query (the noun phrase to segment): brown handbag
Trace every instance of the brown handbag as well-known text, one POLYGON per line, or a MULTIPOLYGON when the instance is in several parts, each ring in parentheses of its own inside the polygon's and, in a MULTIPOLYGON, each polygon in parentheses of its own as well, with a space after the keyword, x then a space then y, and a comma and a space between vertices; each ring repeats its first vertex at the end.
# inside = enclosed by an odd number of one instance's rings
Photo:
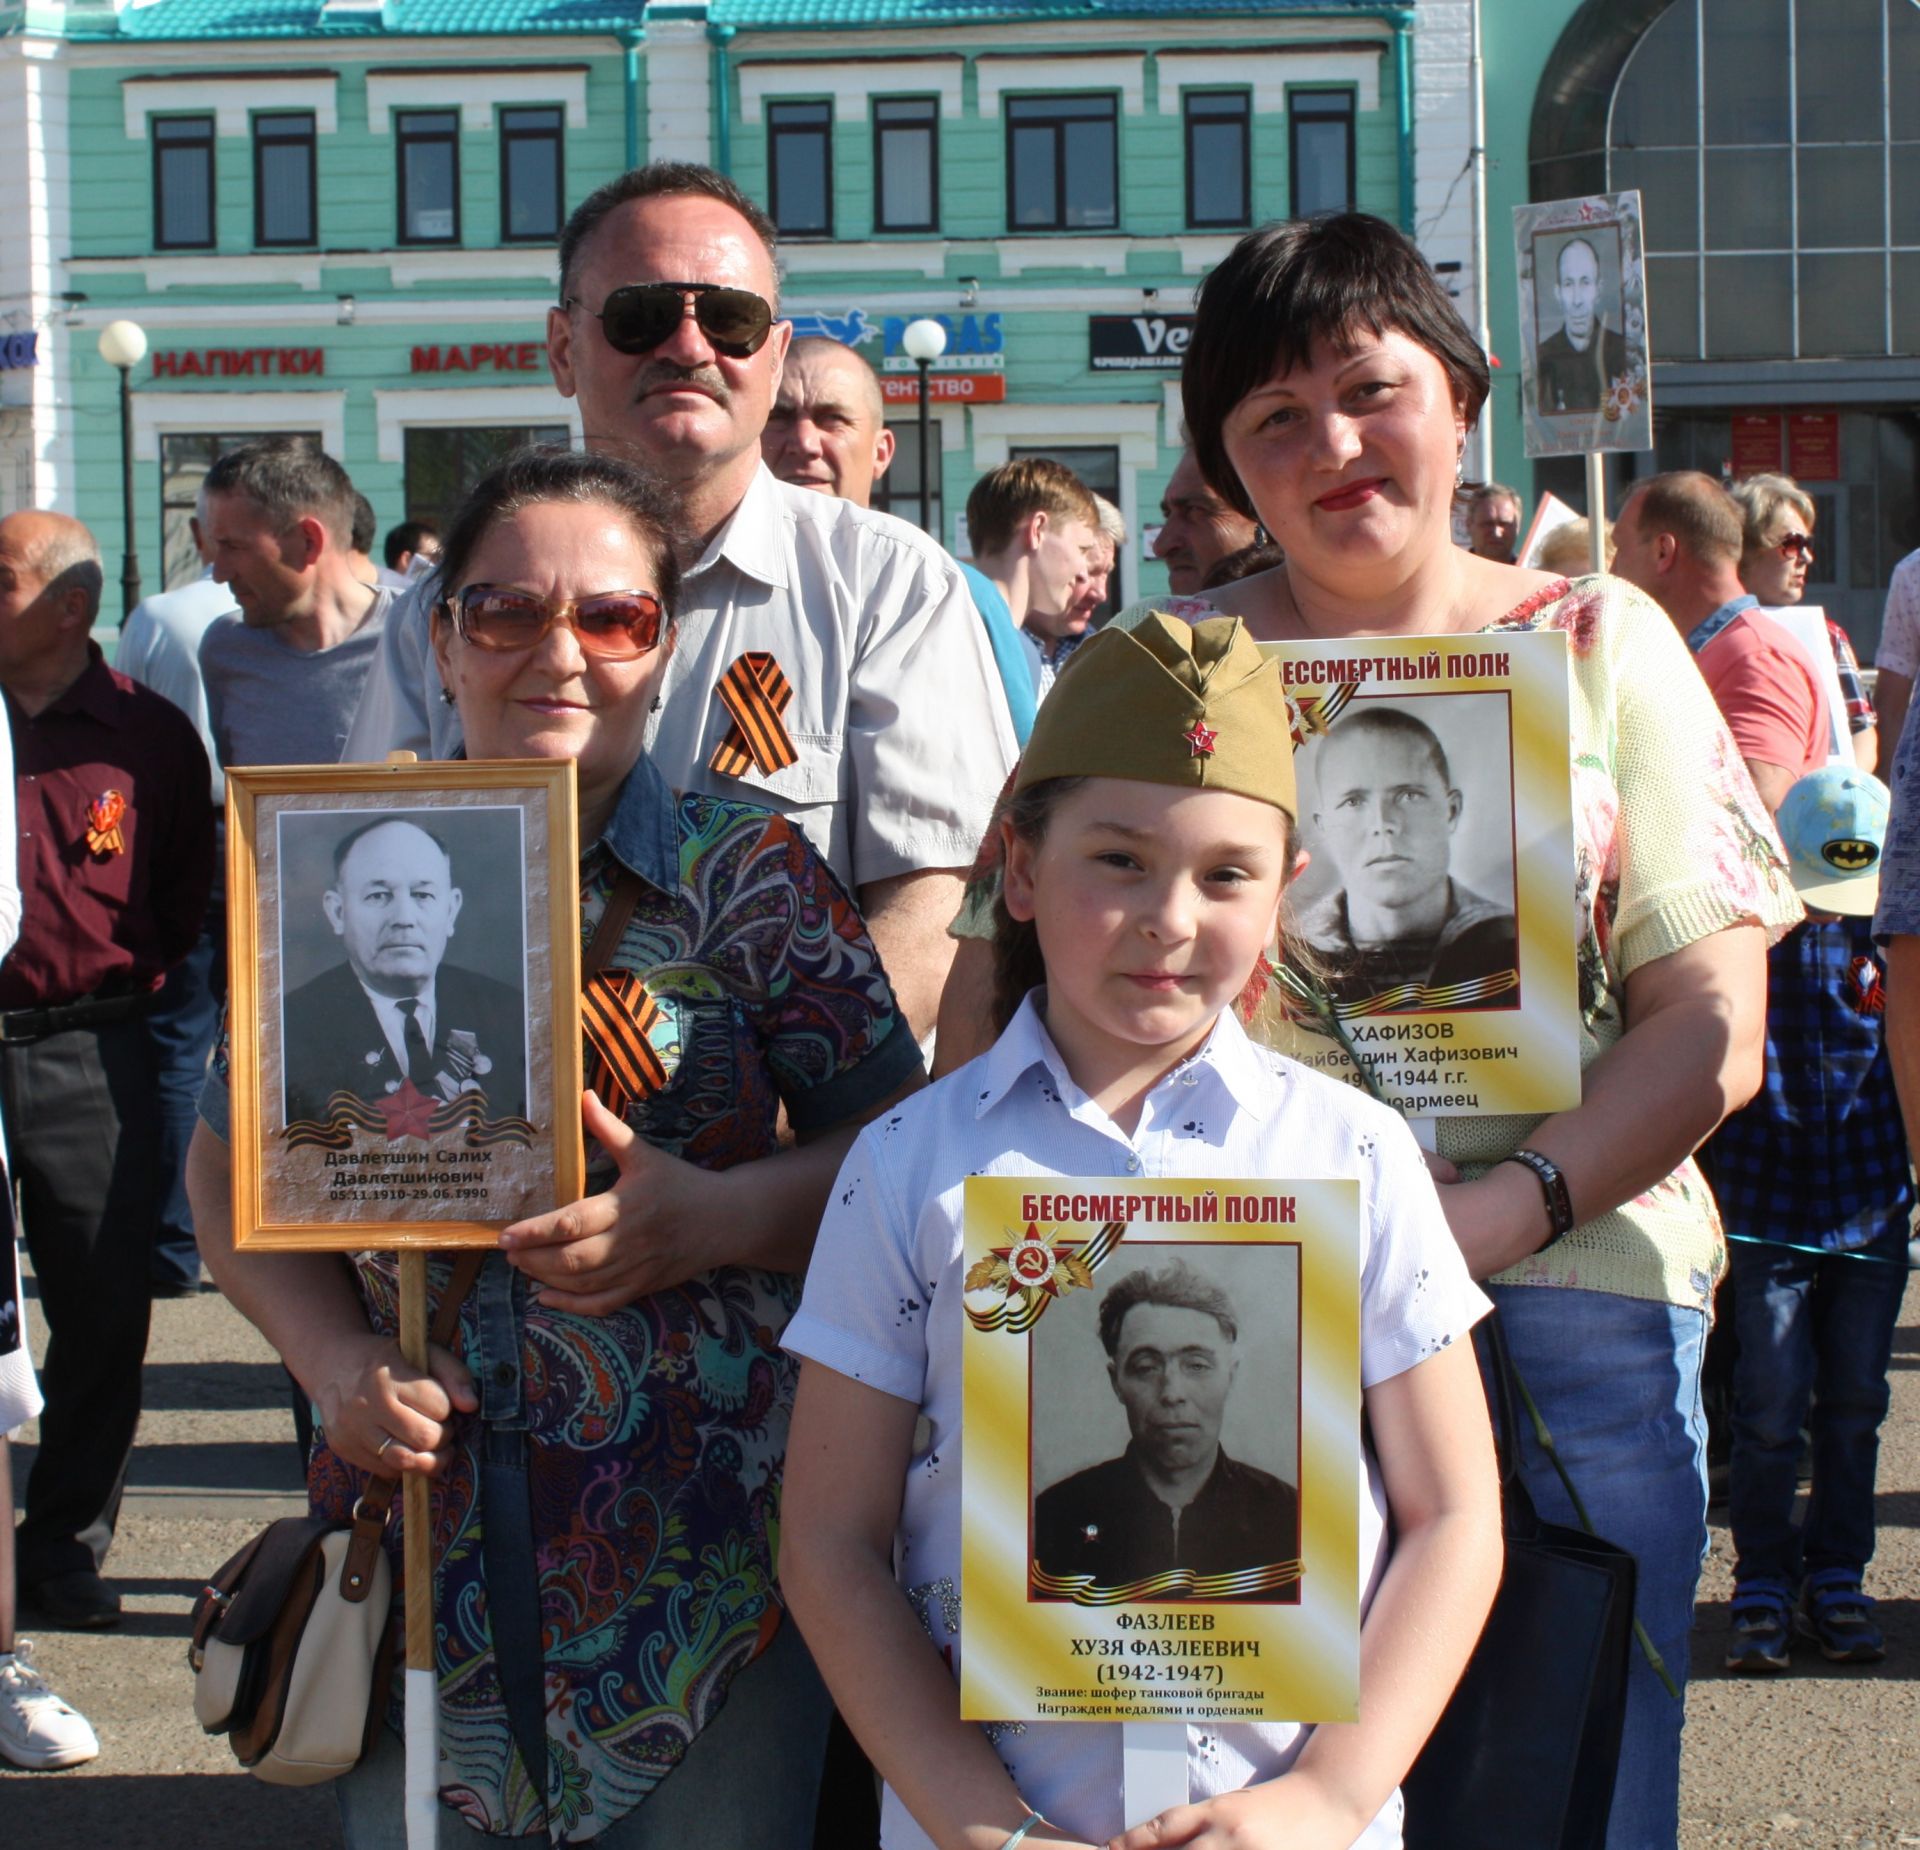
MULTIPOLYGON (((314 1785, 346 1774, 366 1752, 385 1710, 392 1666, 391 1569, 381 1540, 400 1481, 390 1475, 370 1480, 350 1520, 290 1516, 271 1523, 217 1570, 196 1598, 188 1662, 195 1675, 194 1712, 205 1732, 226 1735, 239 1763, 265 1782, 282 1785, 314 1785)), ((485 1254, 460 1255, 434 1320, 429 1341, 445 1347, 456 1331, 460 1306, 478 1276, 485 1254)))

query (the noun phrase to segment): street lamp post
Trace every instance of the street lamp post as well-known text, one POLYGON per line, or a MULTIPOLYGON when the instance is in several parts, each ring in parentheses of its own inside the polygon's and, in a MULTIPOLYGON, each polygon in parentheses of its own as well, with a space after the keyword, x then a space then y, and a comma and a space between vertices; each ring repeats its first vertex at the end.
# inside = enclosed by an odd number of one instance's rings
POLYGON ((930 409, 930 367, 944 352, 948 339, 946 327, 937 319, 922 317, 907 324, 901 335, 902 346, 918 368, 919 459, 919 497, 922 529, 938 539, 931 522, 929 492, 930 409))
POLYGON ((120 372, 119 400, 120 406, 124 544, 122 578, 123 600, 123 622, 140 601, 141 583, 135 539, 133 456, 130 379, 130 370, 144 358, 148 347, 147 335, 139 325, 129 320, 116 320, 101 331, 98 346, 101 358, 120 372))

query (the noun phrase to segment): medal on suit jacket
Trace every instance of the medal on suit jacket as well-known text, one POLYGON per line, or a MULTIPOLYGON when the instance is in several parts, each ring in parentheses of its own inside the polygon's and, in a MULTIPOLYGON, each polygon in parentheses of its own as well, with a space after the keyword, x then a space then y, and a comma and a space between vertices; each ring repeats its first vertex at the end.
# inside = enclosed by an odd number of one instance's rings
POLYGON ((125 852, 124 839, 119 825, 126 812, 127 804, 124 795, 116 789, 109 789, 88 803, 85 839, 88 852, 95 855, 115 854, 125 852))

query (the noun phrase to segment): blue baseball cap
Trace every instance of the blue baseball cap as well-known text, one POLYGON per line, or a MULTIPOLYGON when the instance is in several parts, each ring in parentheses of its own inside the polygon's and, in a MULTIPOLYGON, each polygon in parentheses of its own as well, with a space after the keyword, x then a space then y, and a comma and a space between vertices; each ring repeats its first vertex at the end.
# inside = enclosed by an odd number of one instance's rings
POLYGON ((1843 764, 1830 764, 1801 778, 1790 789, 1776 817, 1797 892, 1811 909, 1851 916, 1872 916, 1878 901, 1880 864, 1890 809, 1889 788, 1873 775, 1843 764))

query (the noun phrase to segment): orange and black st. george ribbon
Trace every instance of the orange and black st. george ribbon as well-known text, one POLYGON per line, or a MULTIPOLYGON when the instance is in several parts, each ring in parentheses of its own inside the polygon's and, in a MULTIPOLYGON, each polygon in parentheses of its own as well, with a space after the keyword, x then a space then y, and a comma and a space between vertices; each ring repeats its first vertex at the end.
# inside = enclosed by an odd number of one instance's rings
POLYGON ((647 1036, 661 1013, 638 974, 621 970, 603 970, 586 979, 582 989, 582 1028, 589 1052, 586 1081, 613 1115, 622 1116, 631 1102, 660 1090, 668 1081, 665 1067, 647 1036))
POLYGON ((771 652, 755 651, 742 654, 721 678, 717 692, 733 723, 709 760, 712 771, 738 778, 755 765, 765 775, 796 763, 798 754, 782 717, 793 696, 791 687, 771 652))

